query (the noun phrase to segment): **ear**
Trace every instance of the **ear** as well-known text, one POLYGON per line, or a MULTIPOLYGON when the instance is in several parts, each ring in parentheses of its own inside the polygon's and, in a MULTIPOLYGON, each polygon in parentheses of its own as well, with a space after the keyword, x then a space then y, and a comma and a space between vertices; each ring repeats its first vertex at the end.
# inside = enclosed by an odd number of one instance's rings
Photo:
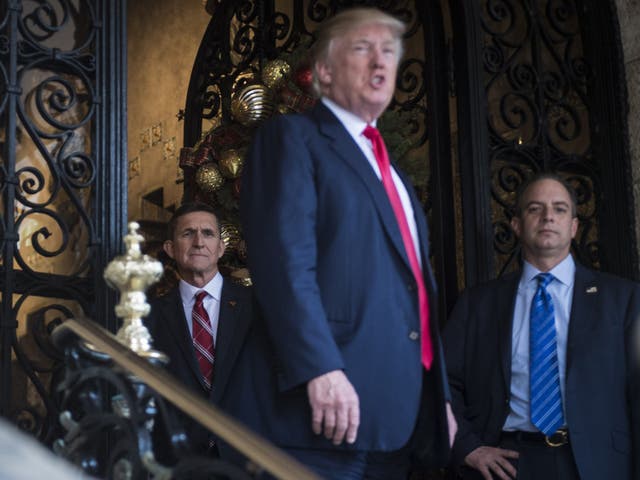
POLYGON ((163 244, 163 249, 168 256, 173 259, 175 259, 173 251, 173 242, 170 240, 166 240, 163 244))
POLYGON ((226 245, 224 241, 220 238, 219 245, 219 257, 222 257, 224 254, 226 247, 226 245))
POLYGON ((318 60, 315 64, 315 71, 318 79, 321 85, 327 85, 331 84, 332 78, 332 70, 329 64, 324 60, 318 60))
POLYGON ((575 238, 579 224, 578 218, 576 217, 575 216, 572 220, 571 231, 571 237, 572 239, 575 238))
POLYGON ((521 227, 520 218, 516 216, 513 216, 510 223, 512 229, 517 237, 520 238, 521 231, 521 227))

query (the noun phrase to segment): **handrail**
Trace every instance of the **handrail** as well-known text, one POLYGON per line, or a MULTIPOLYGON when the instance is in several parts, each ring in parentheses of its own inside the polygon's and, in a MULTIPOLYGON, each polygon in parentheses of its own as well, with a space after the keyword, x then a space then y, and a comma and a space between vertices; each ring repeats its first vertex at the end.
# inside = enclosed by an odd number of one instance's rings
POLYGON ((160 367, 152 364, 118 341, 114 335, 88 319, 68 319, 58 328, 71 330, 86 342, 94 349, 109 355, 114 362, 146 384, 177 407, 269 473, 282 480, 321 480, 320 477, 281 450, 277 448, 187 388, 183 386, 171 375, 160 367))

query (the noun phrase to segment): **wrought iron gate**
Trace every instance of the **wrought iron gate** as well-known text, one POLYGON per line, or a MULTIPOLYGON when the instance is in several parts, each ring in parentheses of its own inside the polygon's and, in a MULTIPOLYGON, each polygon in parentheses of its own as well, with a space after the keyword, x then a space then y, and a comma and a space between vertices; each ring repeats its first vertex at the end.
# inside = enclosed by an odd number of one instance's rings
POLYGON ((103 267, 119 250, 126 220, 126 87, 125 0, 65 0, 33 1, 5 0, 0 3, 0 117, 2 124, 2 164, 0 168, 2 253, 0 271, 1 308, 0 317, 0 415, 9 417, 48 442, 57 414, 48 387, 55 379, 55 351, 49 347, 48 336, 52 326, 73 315, 85 315, 112 329, 114 296, 105 286, 102 276, 103 267))
POLYGON ((485 0, 474 2, 451 0, 459 122, 460 179, 463 203, 464 240, 464 262, 467 285, 491 278, 516 267, 518 258, 517 242, 509 227, 516 190, 532 173, 555 170, 572 183, 578 193, 578 217, 581 225, 573 246, 574 253, 583 264, 632 278, 639 278, 626 115, 626 89, 615 2, 606 0, 485 0))

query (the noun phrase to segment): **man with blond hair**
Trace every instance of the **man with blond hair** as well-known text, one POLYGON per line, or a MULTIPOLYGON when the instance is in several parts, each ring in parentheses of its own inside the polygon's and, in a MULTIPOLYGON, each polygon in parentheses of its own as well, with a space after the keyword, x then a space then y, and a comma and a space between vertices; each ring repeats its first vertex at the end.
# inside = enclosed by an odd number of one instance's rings
POLYGON ((241 202, 241 212, 256 295, 264 313, 264 321, 257 322, 256 331, 271 342, 262 350, 269 362, 254 361, 240 379, 249 378, 261 401, 245 408, 247 389, 236 398, 240 418, 326 478, 345 479, 374 478, 407 478, 411 456, 436 466, 445 463, 456 427, 447 400, 448 390, 438 329, 436 288, 429 262, 428 231, 422 208, 407 178, 391 164, 375 123, 393 97, 405 26, 399 20, 376 9, 360 8, 343 11, 322 24, 313 49, 314 84, 321 101, 307 114, 278 116, 260 128, 246 161, 241 202))

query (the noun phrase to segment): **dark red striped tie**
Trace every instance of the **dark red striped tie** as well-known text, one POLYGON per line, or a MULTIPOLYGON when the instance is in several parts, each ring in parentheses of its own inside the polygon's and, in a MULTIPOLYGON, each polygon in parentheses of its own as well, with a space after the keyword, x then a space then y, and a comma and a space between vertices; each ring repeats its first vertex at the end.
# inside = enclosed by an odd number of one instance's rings
POLYGON ((421 358, 425 369, 430 369, 433 359, 433 350, 429 328, 429 315, 427 294, 424 279, 404 210, 398 193, 392 178, 388 154, 382 138, 378 130, 370 124, 363 131, 364 136, 372 142, 373 152, 380 170, 382 182, 387 194, 396 217, 410 265, 417 285, 419 305, 421 332, 421 358))
POLYGON ((192 328, 193 344, 203 380, 207 388, 211 389, 215 353, 213 335, 212 329, 209 317, 203 305, 203 300, 208 294, 204 291, 199 291, 195 297, 195 302, 192 313, 192 328))

